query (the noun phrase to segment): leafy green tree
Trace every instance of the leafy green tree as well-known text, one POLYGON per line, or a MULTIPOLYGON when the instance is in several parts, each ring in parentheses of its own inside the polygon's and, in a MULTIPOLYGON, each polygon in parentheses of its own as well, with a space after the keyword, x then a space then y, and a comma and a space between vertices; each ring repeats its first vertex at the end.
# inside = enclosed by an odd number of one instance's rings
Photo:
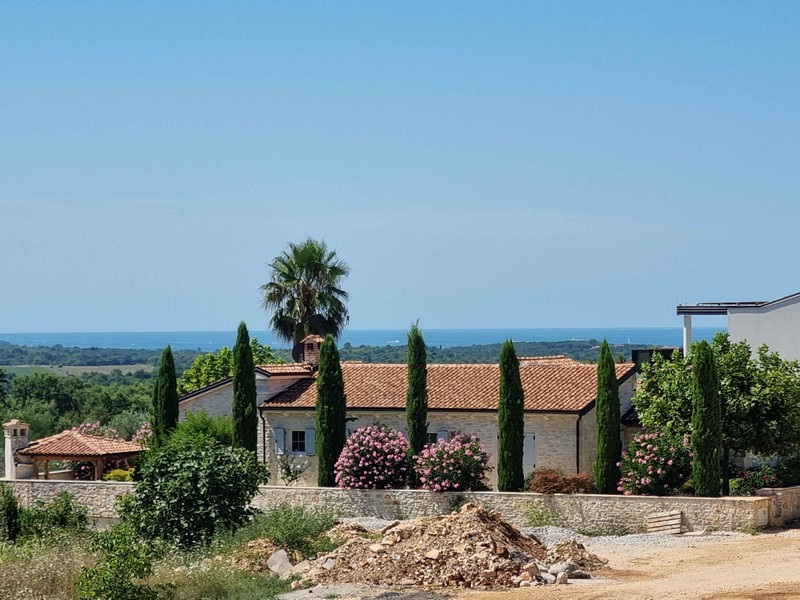
POLYGON ((257 395, 255 374, 252 350, 249 341, 249 335, 245 323, 241 322, 238 329, 236 344, 234 348, 234 364, 232 413, 234 422, 233 439, 234 445, 241 447, 254 453, 257 453, 257 428, 256 405, 257 395))
POLYGON ((720 492, 721 469, 720 454, 722 443, 722 424, 719 394, 719 383, 713 350, 704 339, 693 348, 692 423, 693 477, 694 491, 697 496, 718 496, 720 492))
POLYGON ((597 447, 593 473, 596 488, 598 493, 605 494, 615 493, 620 479, 620 469, 618 465, 621 457, 622 446, 620 432, 620 399, 614 361, 608 343, 604 340, 601 347, 597 370, 597 397, 596 401, 597 447))
MULTIPOLYGON (((184 395, 230 377, 234 375, 234 352, 227 347, 223 347, 215 352, 203 354, 195 359, 190 368, 184 371, 178 383, 179 394, 184 395)), ((250 341, 254 365, 271 364, 281 364, 285 361, 274 354, 270 346, 261 344, 254 336, 250 341)))
POLYGON ((258 485, 266 482, 269 474, 264 464, 259 462, 253 453, 241 448, 227 448, 210 438, 190 439, 180 438, 166 443, 148 452, 143 456, 139 480, 132 493, 123 500, 120 507, 122 522, 131 524, 137 532, 147 538, 159 539, 188 548, 208 544, 217 531, 235 529, 247 522, 252 513, 250 504, 258 489, 258 485))
MULTIPOLYGON (((754 358, 746 341, 731 343, 727 333, 721 332, 715 335, 711 345, 716 361, 720 386, 720 399, 722 414, 722 445, 723 493, 727 493, 729 475, 726 468, 730 452, 744 453, 749 452, 765 455, 788 455, 800 450, 800 365, 795 361, 786 361, 763 345, 754 358)), ((685 358, 677 351, 669 361, 655 353, 652 363, 644 369, 633 401, 642 424, 649 430, 668 432, 683 436, 692 434, 692 363, 695 356, 694 352, 685 358)))
POLYGON ((523 459, 524 427, 524 395, 520 377, 519 364, 512 340, 506 340, 500 354, 500 391, 498 413, 498 490, 503 491, 522 491, 524 484, 523 459))
POLYGON ((325 335, 329 334, 337 339, 349 319, 348 310, 345 303, 349 296, 341 287, 342 280, 349 274, 349 267, 323 242, 309 238, 299 244, 290 243, 288 249, 270 263, 271 280, 260 288, 264 295, 263 307, 272 313, 269 325, 280 339, 296 344, 309 334, 325 335))
POLYGON ((154 435, 154 442, 158 444, 163 442, 166 438, 176 427, 179 415, 177 384, 174 363, 170 346, 168 345, 163 352, 153 396, 153 412, 151 425, 154 435))
POLYGON ((337 347, 332 335, 328 334, 320 349, 317 381, 316 420, 316 449, 318 461, 318 486, 323 487, 335 487, 334 466, 342 451, 346 438, 346 400, 343 376, 337 347))
POLYGON ((428 408, 427 399, 427 359, 425 342, 416 322, 409 331, 407 344, 408 352, 407 363, 408 367, 407 376, 406 412, 409 443, 410 478, 413 487, 418 487, 419 483, 416 472, 413 467, 412 457, 421 453, 424 446, 427 442, 427 412, 428 408))

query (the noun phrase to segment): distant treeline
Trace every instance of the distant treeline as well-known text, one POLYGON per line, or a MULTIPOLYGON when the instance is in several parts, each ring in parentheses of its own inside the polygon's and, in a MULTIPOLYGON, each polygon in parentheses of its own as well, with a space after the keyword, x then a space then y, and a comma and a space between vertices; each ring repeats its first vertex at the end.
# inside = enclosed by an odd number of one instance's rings
MULTIPOLYGON (((580 361, 589 362, 597 361, 601 341, 591 339, 548 342, 514 342, 517 356, 532 356, 565 355, 580 361)), ((428 346, 427 355, 429 363, 497 363, 502 343, 493 344, 451 347, 428 346)), ((368 363, 404 363, 407 359, 406 346, 356 346, 346 343, 340 349, 341 360, 362 361, 368 363)), ((612 346, 612 352, 617 362, 629 361, 631 357, 631 350, 650 347, 645 345, 616 344, 612 346)), ((289 351, 275 350, 275 354, 291 362, 291 355, 289 351)))
MULTIPOLYGON (((57 346, 26 346, 16 345, 0 340, 0 365, 36 365, 59 366, 100 366, 146 364, 154 367, 158 365, 162 353, 162 349, 142 349, 86 348, 57 346)), ((173 352, 176 365, 176 371, 180 373, 191 365, 194 359, 203 352, 196 350, 178 350, 173 352)))

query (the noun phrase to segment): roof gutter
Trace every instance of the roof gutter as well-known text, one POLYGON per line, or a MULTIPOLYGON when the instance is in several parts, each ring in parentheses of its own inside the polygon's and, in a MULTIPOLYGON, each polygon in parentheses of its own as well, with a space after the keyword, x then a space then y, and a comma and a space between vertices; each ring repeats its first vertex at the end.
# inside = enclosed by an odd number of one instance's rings
POLYGON ((579 413, 576 422, 576 433, 575 437, 576 441, 576 474, 580 473, 580 444, 581 440, 580 431, 580 426, 583 414, 579 413))

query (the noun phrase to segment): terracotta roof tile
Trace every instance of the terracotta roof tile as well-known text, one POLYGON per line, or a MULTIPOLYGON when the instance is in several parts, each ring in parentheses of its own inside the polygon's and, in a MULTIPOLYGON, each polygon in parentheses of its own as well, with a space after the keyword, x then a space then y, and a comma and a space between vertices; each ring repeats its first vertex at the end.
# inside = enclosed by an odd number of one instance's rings
MULTIPOLYGON (((520 371, 525 397, 525 409, 533 411, 556 411, 577 412, 587 407, 596 398, 596 365, 560 360, 551 363, 536 361, 521 364, 520 371)), ((433 364, 428 366, 428 407, 434 410, 497 410, 499 395, 499 366, 495 364, 433 364)), ((348 409, 404 409, 406 388, 406 364, 372 364, 342 363, 348 409)), ((298 382, 288 389, 263 403, 261 407, 268 409, 291 408, 314 408, 316 401, 315 379, 310 378, 298 382)), ((617 376, 621 379, 636 367, 632 364, 616 365, 617 376)))
POLYGON ((261 370, 265 371, 273 375, 310 375, 313 369, 311 365, 307 363, 290 363, 286 364, 265 364, 256 366, 261 370))
POLYGON ((32 442, 29 446, 18 451, 20 455, 33 457, 40 456, 76 456, 97 457, 120 454, 127 454, 139 452, 143 449, 139 443, 125 440, 116 440, 104 437, 78 433, 71 430, 32 442))

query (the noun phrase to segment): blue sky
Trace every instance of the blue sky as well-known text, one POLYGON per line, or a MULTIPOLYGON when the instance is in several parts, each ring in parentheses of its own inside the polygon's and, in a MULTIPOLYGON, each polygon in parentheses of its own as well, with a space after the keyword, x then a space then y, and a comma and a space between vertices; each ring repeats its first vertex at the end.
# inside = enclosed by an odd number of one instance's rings
POLYGON ((418 318, 428 328, 679 325, 673 311, 678 302, 770 299, 800 290, 800 110, 800 10, 795 3, 568 3, 386 2, 206 3, 41 2, 0 4, 0 332, 233 329, 242 318, 255 330, 266 325, 257 287, 268 278, 266 264, 288 244, 310 236, 324 239, 350 264, 351 328, 402 328, 418 318))

